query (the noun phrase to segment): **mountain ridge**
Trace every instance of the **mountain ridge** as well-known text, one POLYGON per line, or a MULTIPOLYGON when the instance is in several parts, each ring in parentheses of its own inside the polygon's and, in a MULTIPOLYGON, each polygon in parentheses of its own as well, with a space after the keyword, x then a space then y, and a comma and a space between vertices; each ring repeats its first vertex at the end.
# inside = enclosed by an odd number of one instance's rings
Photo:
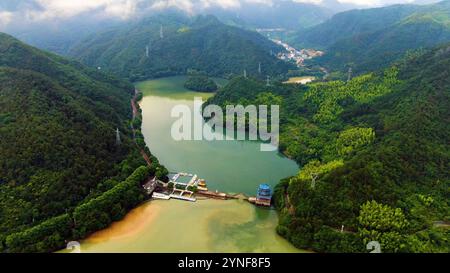
MULTIPOLYGON (((393 63, 409 51, 418 50, 437 46, 450 41, 450 1, 443 1, 438 3, 423 6, 407 5, 399 5, 362 11, 351 11, 336 15, 329 21, 307 31, 303 41, 307 45, 322 48, 326 53, 323 57, 316 58, 313 62, 339 72, 346 72, 350 66, 355 74, 359 74, 380 69, 393 63), (314 31, 324 29, 327 33, 334 30, 334 26, 338 26, 336 32, 337 36, 325 41, 318 39, 314 31), (357 14, 357 19, 354 23, 360 26, 351 32, 353 24, 347 24, 346 15, 357 14), (361 28, 365 21, 371 21, 371 17, 366 18, 362 15, 367 12, 372 13, 374 20, 366 31, 361 28), (386 20, 386 13, 396 15, 386 20), (344 29, 349 29, 349 35, 343 35, 344 29), (338 22, 333 22, 340 18, 345 18, 338 22), (344 25, 340 30, 339 25, 344 25)), ((301 44, 302 37, 297 41, 301 44)))
POLYGON ((206 72, 211 76, 220 76, 224 77, 242 74, 246 69, 248 74, 258 75, 258 67, 261 62, 263 75, 277 76, 295 67, 276 58, 273 54, 283 49, 257 33, 225 25, 213 16, 203 16, 195 17, 194 20, 176 15, 171 18, 164 16, 152 17, 132 25, 110 31, 99 35, 82 42, 83 46, 76 46, 69 54, 90 66, 99 66, 106 70, 134 81, 157 77, 181 74, 186 74, 188 69, 192 69, 206 72), (148 58, 145 54, 148 46, 148 58), (159 34, 162 27, 163 35, 159 34))
POLYGON ((132 115, 130 102, 134 94, 134 87, 129 83, 59 56, 33 48, 8 35, 0 33, 0 156, 0 251, 25 252, 45 252, 58 250, 65 246, 66 240, 82 238, 87 234, 123 217, 128 210, 144 199, 140 184, 142 180, 162 169, 156 158, 152 157, 152 166, 141 169, 134 183, 120 183, 131 175, 138 167, 147 165, 140 152, 138 135, 135 140, 130 127, 132 115), (90 215, 96 215, 94 219, 87 217, 77 225, 73 222, 72 214, 80 204, 99 197, 110 190, 122 199, 110 206, 108 211, 97 204, 84 211, 90 215), (127 192, 118 191, 126 186, 127 192))

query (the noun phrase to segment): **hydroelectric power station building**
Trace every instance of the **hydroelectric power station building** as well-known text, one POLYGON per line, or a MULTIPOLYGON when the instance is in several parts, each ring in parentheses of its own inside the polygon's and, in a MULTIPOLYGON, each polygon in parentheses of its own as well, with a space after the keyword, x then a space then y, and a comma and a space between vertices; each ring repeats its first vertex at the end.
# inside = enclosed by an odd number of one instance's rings
POLYGON ((255 203, 257 204, 255 205, 265 206, 271 207, 269 206, 271 206, 272 192, 272 191, 269 185, 267 184, 261 184, 258 189, 255 203))

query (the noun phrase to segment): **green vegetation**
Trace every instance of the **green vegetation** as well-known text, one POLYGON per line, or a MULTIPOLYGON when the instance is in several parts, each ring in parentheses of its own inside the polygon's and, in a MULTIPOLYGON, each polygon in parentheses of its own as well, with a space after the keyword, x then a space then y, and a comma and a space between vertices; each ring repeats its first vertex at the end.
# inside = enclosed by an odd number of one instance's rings
POLYGON ((191 191, 195 193, 198 192, 198 187, 196 186, 189 186, 188 185, 187 190, 191 191))
POLYGON ((332 45, 338 41, 344 39, 364 33, 372 32, 377 30, 386 28, 419 10, 421 6, 413 5, 394 5, 385 7, 368 9, 357 9, 338 13, 328 20, 320 24, 305 29, 301 29, 290 38, 292 43, 300 48, 305 47, 321 48, 324 49, 332 45))
POLYGON ((212 92, 217 91, 218 87, 216 83, 211 79, 210 79, 206 76, 198 75, 194 75, 189 77, 187 81, 185 82, 184 87, 188 89, 193 91, 204 92, 212 92))
POLYGON ((312 61, 313 64, 327 67, 332 70, 345 73, 334 76, 341 78, 346 78, 346 71, 352 66, 353 73, 358 75, 383 68, 398 60, 408 51, 437 46, 446 42, 450 41, 450 1, 447 0, 436 4, 422 6, 410 5, 396 5, 382 8, 350 11, 338 14, 328 21, 322 24, 300 32, 297 37, 292 40, 299 46, 322 48, 326 51, 325 55, 312 61))
MULTIPOLYGON (((75 208, 81 204, 94 200, 117 187, 140 166, 147 165, 134 141, 130 126, 131 112, 130 101, 135 88, 130 84, 63 58, 32 48, 5 34, 0 34, 0 155, 0 250, 12 252, 35 252, 52 251, 64 246, 63 241, 72 237, 72 230, 67 228, 75 208), (120 130, 120 144, 116 140, 116 128, 120 130)), ((140 195, 137 188, 132 192, 130 186, 126 193, 118 192, 126 203, 116 204, 110 207, 115 213, 100 214, 101 225, 86 223, 87 227, 78 233, 85 234, 107 224, 109 220, 116 220, 135 204, 140 195)), ((155 158, 148 174, 163 176, 166 171, 155 158)), ((103 210, 99 207, 94 209, 103 210)))
POLYGON ((367 252, 366 246, 369 241, 380 241, 382 252, 449 252, 449 230, 435 225, 435 221, 449 221, 450 157, 450 128, 448 118, 450 81, 447 68, 450 64, 450 45, 419 54, 411 54, 396 65, 381 72, 363 75, 346 82, 338 81, 314 83, 305 86, 276 83, 268 86, 258 80, 241 78, 234 79, 207 102, 223 106, 227 104, 258 104, 260 96, 281 105, 280 122, 280 150, 303 166, 297 176, 285 179, 275 188, 275 204, 280 213, 278 233, 300 248, 310 248, 322 252, 367 252))
POLYGON ((356 128, 351 128, 340 133, 336 143, 337 149, 338 154, 342 157, 347 157, 351 155, 356 151, 360 150, 363 147, 372 143, 375 139, 375 134, 372 128, 362 128, 354 127, 356 128))
POLYGON ((148 18, 139 22, 117 28, 91 36, 77 45, 71 50, 70 55, 90 66, 97 67, 134 81, 145 80, 151 78, 187 74, 187 70, 207 71, 208 76, 228 77, 242 74, 245 69, 249 75, 259 76, 258 68, 260 62, 262 67, 262 77, 266 75, 274 76, 286 73, 292 66, 271 55, 269 51, 278 52, 282 50, 279 46, 257 33, 226 25, 220 22, 214 16, 203 16, 192 18, 176 15, 162 15, 148 18), (160 36, 161 25, 163 29, 163 37, 160 36))
POLYGON ((81 239, 93 232, 106 227, 113 221, 121 220, 128 210, 133 208, 141 202, 144 198, 141 185, 150 174, 148 167, 140 167, 124 181, 118 184, 111 189, 92 199, 76 207, 71 212, 47 220, 29 229, 19 232, 11 234, 5 238, 5 249, 12 253, 29 252, 45 252, 58 250, 64 247, 68 239, 74 240, 81 239))
POLYGON ((407 228, 408 224, 404 214, 400 208, 394 209, 387 205, 379 204, 375 201, 369 201, 362 205, 358 219, 360 228, 358 232, 365 245, 373 240, 379 242, 385 252, 399 252, 405 245, 403 242, 405 238, 401 233, 407 228))

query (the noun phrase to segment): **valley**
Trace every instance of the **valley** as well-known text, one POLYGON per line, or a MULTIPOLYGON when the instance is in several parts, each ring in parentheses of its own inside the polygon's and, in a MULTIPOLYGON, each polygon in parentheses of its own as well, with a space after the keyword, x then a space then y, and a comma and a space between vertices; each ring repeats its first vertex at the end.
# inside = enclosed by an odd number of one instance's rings
MULTIPOLYGON (((105 229, 94 234, 83 241, 81 246, 84 252, 211 252, 300 252, 277 234, 275 230, 278 220, 276 210, 256 207, 243 200, 230 200, 224 201, 198 198, 196 203, 173 200, 151 200, 132 211, 122 220, 105 229)), ((169 115, 173 106, 178 104, 187 105, 192 108, 194 96, 200 96, 206 99, 212 94, 192 92, 184 88, 183 84, 187 77, 179 76, 137 83, 135 87, 145 94, 140 104, 143 116, 142 131, 148 146, 154 155, 171 171, 184 171, 198 174, 206 180, 209 188, 230 193, 243 193, 250 196, 255 194, 259 183, 267 183, 274 187, 281 178, 295 174, 298 167, 294 162, 274 152, 269 153, 259 151, 259 143, 247 141, 174 141, 170 135, 170 127, 175 119, 169 115)), ((215 79, 220 84, 226 83, 221 79, 215 79)))
POLYGON ((70 248, 80 245, 79 253, 251 253, 256 256, 265 253, 368 253, 373 246, 376 253, 450 253, 450 92, 450 0, 400 3, 349 3, 338 1, 246 0, 182 1, 138 0, 94 1, 19 0, 0 4, 0 253, 24 253, 73 252, 70 248))

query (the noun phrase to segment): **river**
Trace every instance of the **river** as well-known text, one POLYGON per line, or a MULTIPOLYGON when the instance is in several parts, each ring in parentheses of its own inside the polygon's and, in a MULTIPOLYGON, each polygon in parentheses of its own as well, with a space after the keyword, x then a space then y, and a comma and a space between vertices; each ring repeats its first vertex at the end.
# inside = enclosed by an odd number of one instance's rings
MULTIPOLYGON (((301 252, 275 233, 275 229, 278 221, 276 212, 271 209, 258 208, 244 201, 199 200, 194 203, 173 200, 167 201, 160 200, 147 202, 129 213, 122 221, 113 224, 108 228, 94 234, 81 243, 82 252, 297 252, 301 252)), ((259 183, 265 183, 275 186, 279 179, 298 173, 298 166, 294 162, 275 152, 260 152, 260 143, 248 141, 174 141, 171 136, 171 127, 175 119, 170 116, 171 109, 176 105, 188 105, 192 110, 194 97, 208 98, 212 94, 191 92, 183 88, 184 77, 173 77, 137 83, 137 88, 145 94, 140 104, 143 111, 143 123, 142 130, 148 147, 170 171, 179 171, 197 174, 206 180, 210 190, 218 190, 230 193, 243 193, 254 196, 259 183)), ((219 84, 225 84, 224 80, 216 79, 219 84)))

